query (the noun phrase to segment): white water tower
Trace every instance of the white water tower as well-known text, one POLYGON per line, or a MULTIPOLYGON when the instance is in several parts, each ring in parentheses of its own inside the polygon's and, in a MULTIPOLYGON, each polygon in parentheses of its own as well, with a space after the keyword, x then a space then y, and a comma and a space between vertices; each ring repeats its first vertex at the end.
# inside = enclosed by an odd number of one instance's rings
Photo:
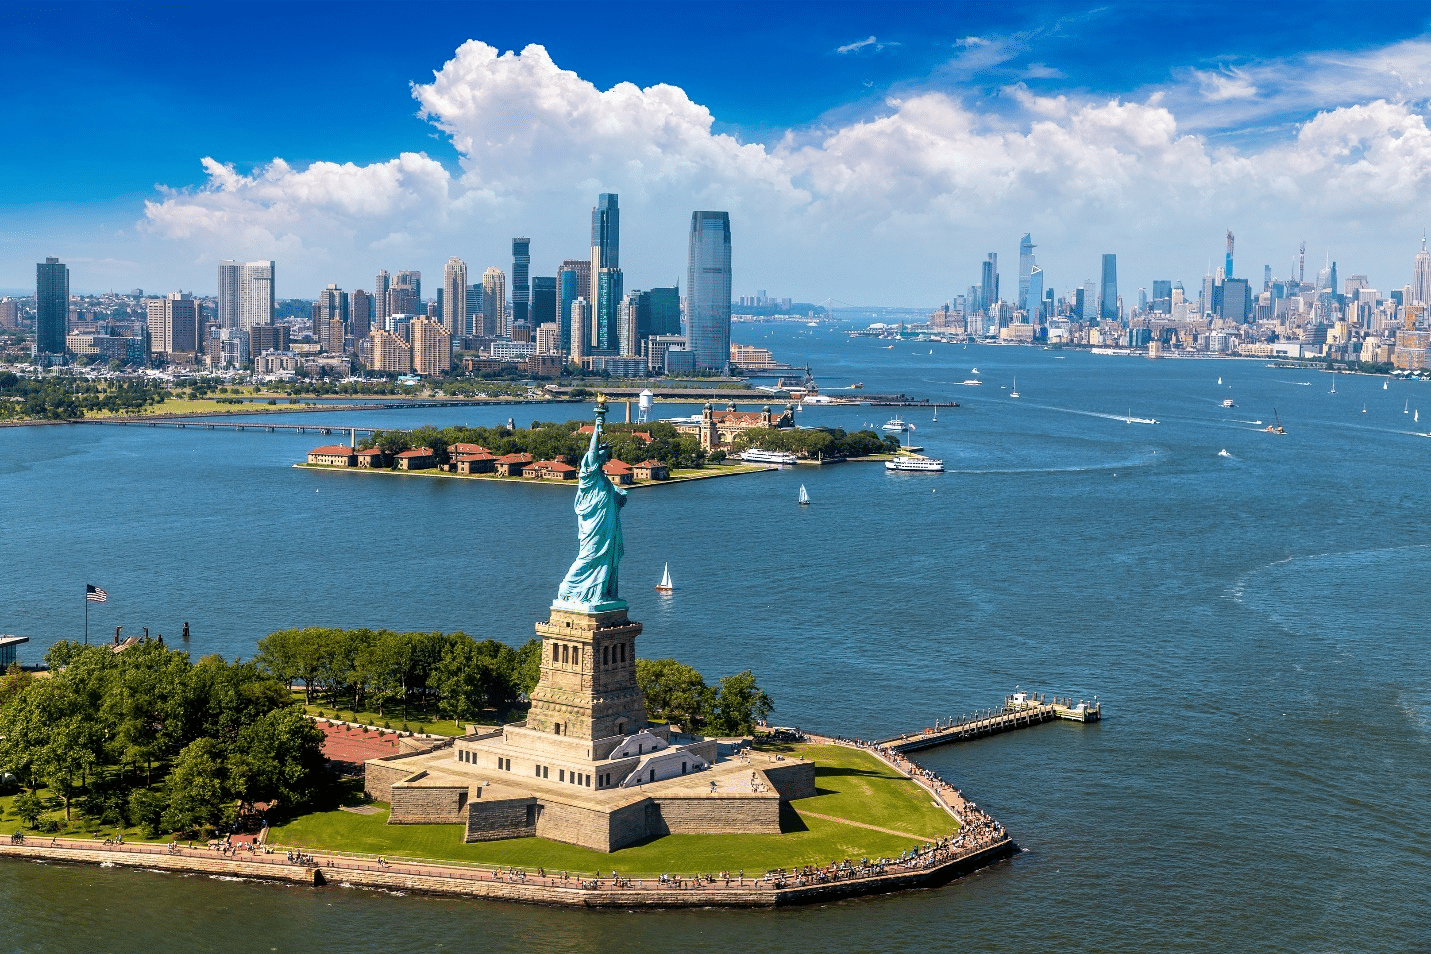
POLYGON ((649 417, 654 401, 654 394, 649 388, 643 390, 639 396, 638 405, 638 423, 649 423, 649 417))

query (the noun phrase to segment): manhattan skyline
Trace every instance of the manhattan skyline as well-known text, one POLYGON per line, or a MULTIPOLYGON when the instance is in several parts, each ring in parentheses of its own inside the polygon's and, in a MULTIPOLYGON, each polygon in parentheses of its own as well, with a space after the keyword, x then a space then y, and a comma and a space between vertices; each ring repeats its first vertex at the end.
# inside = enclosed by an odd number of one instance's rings
POLYGON ((1034 234, 1042 283, 1060 295, 1100 276, 1102 253, 1118 255, 1124 296, 1164 278, 1192 287, 1218 265, 1224 231, 1236 231, 1243 274, 1288 275, 1301 241, 1311 262, 1329 257, 1384 290, 1409 283, 1431 195, 1431 136, 1425 117, 1431 59, 1426 13, 1415 5, 1379 4, 1353 14, 1331 5, 1113 7, 855 7, 782 5, 754 26, 735 4, 653 18, 650 6, 613 4, 596 35, 622 41, 623 58, 600 58, 586 41, 594 14, 559 4, 538 24, 516 10, 413 6, 415 41, 372 65, 356 46, 342 53, 344 83, 273 68, 322 29, 339 39, 368 25, 330 16, 338 7, 256 7, 277 29, 263 60, 210 70, 183 84, 119 50, 136 30, 179 44, 232 45, 218 14, 110 4, 57 37, 44 32, 43 10, 3 14, 21 52, 5 92, 21 124, 48 108, 65 120, 2 159, 0 289, 20 294, 33 285, 33 263, 55 255, 70 266, 74 293, 133 288, 211 294, 218 261, 279 261, 276 298, 307 298, 329 283, 360 289, 393 264, 438 273, 448 257, 511 268, 513 236, 531 236, 534 273, 547 273, 587 245, 583 212, 599 191, 623 196, 626 287, 663 287, 684 272, 690 210, 726 208, 741 227, 733 258, 737 297, 770 287, 801 300, 932 307, 965 292, 989 250, 1016 261, 1020 235, 1034 234), (20 84, 26 61, 51 53, 74 65, 44 93, 20 84), (300 118, 284 108, 246 112, 243 103, 267 93, 314 103, 300 118), (76 149, 77 135, 106 145, 76 149), (1111 42, 1118 55, 1089 57, 1111 42))

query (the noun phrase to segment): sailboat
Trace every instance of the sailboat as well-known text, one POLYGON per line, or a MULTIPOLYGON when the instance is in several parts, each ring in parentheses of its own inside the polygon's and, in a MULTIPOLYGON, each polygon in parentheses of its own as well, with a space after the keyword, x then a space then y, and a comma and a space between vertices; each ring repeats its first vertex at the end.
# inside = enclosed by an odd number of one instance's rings
POLYGON ((1336 393, 1336 389, 1335 384, 1336 384, 1335 379, 1333 379, 1332 386, 1329 393, 1334 394, 1336 393))
POLYGON ((935 408, 933 414, 932 421, 930 422, 937 422, 937 408, 935 408))
POLYGON ((1388 382, 1384 380, 1383 385, 1383 390, 1388 390, 1388 382))
POLYGON ((655 588, 658 592, 669 593, 673 591, 673 586, 669 570, 669 564, 666 563, 662 579, 655 588))
POLYGON ((802 484, 799 491, 798 498, 798 502, 800 506, 808 506, 811 502, 805 486, 802 484))
POLYGON ((1413 417, 1413 422, 1419 422, 1419 408, 1418 411, 1414 412, 1413 417))
POLYGON ((1010 398, 1019 398, 1020 394, 1017 389, 1016 375, 1013 379, 1013 388, 1010 392, 1010 398))
POLYGON ((1221 379, 1220 375, 1217 382, 1219 386, 1223 383, 1222 378, 1221 379))
POLYGON ((1409 397, 1405 403, 1403 412, 1404 414, 1409 412, 1409 397))

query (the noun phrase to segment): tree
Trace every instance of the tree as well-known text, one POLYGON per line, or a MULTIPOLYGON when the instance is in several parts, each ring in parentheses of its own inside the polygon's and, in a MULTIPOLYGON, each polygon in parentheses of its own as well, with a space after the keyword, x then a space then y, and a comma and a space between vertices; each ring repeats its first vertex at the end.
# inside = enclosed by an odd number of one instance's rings
POLYGON ((189 744, 175 760, 166 787, 168 807, 163 814, 162 823, 166 829, 177 832, 204 831, 216 827, 224 818, 226 805, 229 800, 224 762, 220 745, 214 738, 200 738, 189 744))
POLYGON ((33 792, 25 792, 18 795, 13 799, 11 807, 16 814, 28 827, 33 828, 44 811, 44 805, 39 796, 33 792))
POLYGON ((265 670, 288 683, 296 679, 304 683, 305 704, 311 704, 313 687, 322 673, 327 650, 326 643, 332 630, 311 627, 273 632, 259 641, 257 661, 265 670))
POLYGON ((513 686, 520 694, 529 696, 539 682, 542 657, 542 641, 534 636, 518 650, 514 670, 513 686))
POLYGON ((774 709, 774 704, 768 695, 757 686, 752 670, 747 669, 735 675, 723 677, 720 681, 713 708, 711 723, 712 730, 721 735, 731 736, 752 734, 756 721, 763 721, 774 709))
POLYGON ((705 684, 703 677, 697 670, 672 658, 655 660, 638 659, 636 669, 637 682, 646 698, 647 710, 658 718, 680 723, 686 731, 697 732, 708 717, 715 695, 715 690, 705 684))
POLYGON ((250 804, 260 801, 277 802, 290 811, 308 807, 322 788, 327 776, 322 749, 324 734, 294 707, 272 710, 242 729, 228 761, 229 784, 235 795, 250 804))

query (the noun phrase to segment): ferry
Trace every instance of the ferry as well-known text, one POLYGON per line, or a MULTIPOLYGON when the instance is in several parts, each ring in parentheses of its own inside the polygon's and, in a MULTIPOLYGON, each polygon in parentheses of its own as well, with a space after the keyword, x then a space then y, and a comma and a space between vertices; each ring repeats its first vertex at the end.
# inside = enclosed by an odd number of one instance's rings
POLYGON ((1223 408, 1232 408, 1236 407, 1234 400, 1230 398, 1222 400, 1221 404, 1223 408))
POLYGON ((885 462, 885 469, 889 472, 911 472, 940 473, 944 472, 943 460, 916 454, 902 454, 885 462))
POLYGON ((976 379, 966 379, 960 383, 964 386, 983 386, 983 381, 976 379))
POLYGON ((896 416, 881 426, 883 431, 902 433, 912 429, 912 426, 902 420, 899 416, 896 416))
POLYGON ((795 466, 797 462, 796 455, 792 453, 754 448, 750 448, 741 453, 740 458, 744 463, 753 464, 760 464, 772 466, 795 466))

